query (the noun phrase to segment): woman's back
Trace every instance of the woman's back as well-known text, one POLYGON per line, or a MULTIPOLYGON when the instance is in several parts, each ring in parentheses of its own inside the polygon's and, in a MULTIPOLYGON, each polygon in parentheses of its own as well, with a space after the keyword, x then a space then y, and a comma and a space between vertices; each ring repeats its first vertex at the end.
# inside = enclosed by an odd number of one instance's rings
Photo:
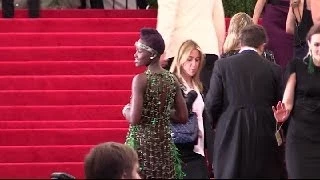
POLYGON ((142 169, 141 173, 144 178, 161 178, 168 179, 177 178, 179 176, 174 167, 178 162, 178 155, 171 137, 170 120, 170 113, 173 106, 176 93, 176 87, 174 75, 167 71, 164 71, 160 73, 153 73, 148 70, 145 73, 147 81, 146 88, 143 99, 143 106, 141 120, 138 125, 131 125, 127 139, 127 143, 136 149, 139 157, 140 165, 142 169))

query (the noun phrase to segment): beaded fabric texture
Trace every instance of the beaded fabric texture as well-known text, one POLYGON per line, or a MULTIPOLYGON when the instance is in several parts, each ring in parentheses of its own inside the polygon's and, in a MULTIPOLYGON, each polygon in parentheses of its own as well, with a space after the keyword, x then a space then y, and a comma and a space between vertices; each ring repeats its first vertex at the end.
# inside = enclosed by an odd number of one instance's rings
POLYGON ((142 178, 151 179, 149 178, 164 179, 182 179, 184 174, 181 168, 181 161, 178 156, 179 156, 178 151, 174 144, 171 136, 170 121, 170 111, 172 108, 174 102, 174 98, 176 94, 176 87, 174 75, 168 71, 166 71, 159 73, 151 73, 148 69, 145 73, 147 77, 147 86, 144 98, 142 114, 140 123, 137 125, 130 125, 128 134, 126 139, 126 143, 137 151, 140 165, 142 178))

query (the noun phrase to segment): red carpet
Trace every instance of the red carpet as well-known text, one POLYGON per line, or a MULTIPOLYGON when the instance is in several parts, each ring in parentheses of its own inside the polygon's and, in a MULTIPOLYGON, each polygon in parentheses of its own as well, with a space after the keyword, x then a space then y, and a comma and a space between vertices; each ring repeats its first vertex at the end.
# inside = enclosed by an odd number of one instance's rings
POLYGON ((137 73, 142 72, 145 68, 135 68, 133 63, 134 43, 139 37, 138 30, 143 27, 156 27, 156 11, 148 10, 41 10, 41 18, 35 19, 28 19, 26 10, 17 10, 14 19, 0 19, 0 118, 0 178, 41 179, 48 179, 51 173, 57 171, 63 171, 74 175, 78 178, 84 178, 83 169, 83 160, 85 155, 93 145, 108 141, 124 142, 128 124, 123 118, 121 112, 123 106, 129 101, 132 77, 137 73))

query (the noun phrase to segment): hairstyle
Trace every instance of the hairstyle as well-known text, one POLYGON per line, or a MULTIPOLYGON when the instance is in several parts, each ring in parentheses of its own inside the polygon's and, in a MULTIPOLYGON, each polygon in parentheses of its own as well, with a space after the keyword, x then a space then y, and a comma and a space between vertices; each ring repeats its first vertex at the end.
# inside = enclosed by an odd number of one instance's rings
POLYGON ((247 14, 243 12, 240 12, 236 14, 231 17, 228 29, 228 32, 223 46, 223 50, 225 53, 230 51, 238 49, 240 47, 240 43, 239 39, 241 30, 248 25, 250 25, 254 24, 252 18, 247 14))
POLYGON ((155 50, 158 54, 158 56, 159 56, 164 53, 165 48, 165 44, 163 39, 161 35, 156 29, 150 28, 142 28, 140 31, 140 38, 145 44, 146 45, 150 47, 155 50))
POLYGON ((257 25, 253 24, 254 25, 249 25, 243 28, 240 35, 240 42, 241 46, 247 46, 255 48, 257 48, 261 45, 267 42, 267 36, 265 30, 261 25, 257 25))
POLYGON ((315 34, 320 34, 320 24, 316 24, 312 26, 309 31, 306 37, 306 41, 310 41, 312 36, 315 34))
POLYGON ((192 77, 193 84, 194 84, 199 88, 200 92, 204 89, 200 80, 200 74, 202 67, 203 67, 205 58, 203 53, 201 49, 197 43, 195 41, 191 40, 186 40, 188 41, 183 42, 179 49, 177 56, 174 59, 170 68, 170 72, 171 72, 176 75, 179 81, 182 82, 182 74, 181 74, 183 62, 184 64, 187 60, 192 50, 198 50, 200 54, 200 59, 199 68, 197 72, 193 78, 192 77))
POLYGON ((135 164, 138 162, 138 157, 136 152, 130 147, 124 144, 113 142, 107 142, 99 144, 91 149, 89 153, 86 155, 84 164, 85 174, 86 179, 120 179, 125 172, 127 175, 131 175, 135 164))

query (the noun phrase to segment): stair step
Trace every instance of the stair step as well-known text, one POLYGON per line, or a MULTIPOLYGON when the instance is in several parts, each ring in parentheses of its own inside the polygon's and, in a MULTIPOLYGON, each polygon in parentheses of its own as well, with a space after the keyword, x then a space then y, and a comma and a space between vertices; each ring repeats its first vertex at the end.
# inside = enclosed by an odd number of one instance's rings
POLYGON ((0 146, 0 163, 29 163, 50 162, 83 162, 85 156, 90 150, 94 145, 65 145, 63 146, 0 146), (20 158, 16 158, 18 154, 20 158))
POLYGON ((131 90, 131 83, 134 75, 19 75, 8 76, 0 76, 0 90, 38 90, 40 89, 45 90, 131 90))
POLYGON ((125 120, 77 120, 79 121, 73 120, 67 120, 63 121, 0 121, 0 129, 47 129, 68 128, 127 128, 129 127, 129 123, 125 120))
MULTIPOLYGON (((131 10, 129 9, 124 10, 104 9, 58 9, 60 10, 52 9, 41 9, 40 14, 40 18, 94 18, 148 18, 152 17, 156 18, 157 16, 157 10, 153 9, 146 10, 138 9, 131 10)), ((15 12, 15 18, 28 18, 28 11, 24 9, 16 9, 15 12)), ((2 10, 0 10, 0 17, 2 17, 2 10)))
POLYGON ((6 61, 86 61, 111 60, 132 59, 133 63, 133 56, 135 52, 135 48, 132 44, 132 46, 68 46, 46 47, 0 47, 0 52, 1 62, 6 61))
POLYGON ((0 106, 18 106, 22 105, 29 106, 37 106, 42 105, 46 106, 55 105, 122 105, 128 103, 130 99, 131 94, 131 90, 17 90, 1 91, 0 89, 0 106))
POLYGON ((145 70, 145 67, 138 67, 140 68, 135 67, 133 59, 132 61, 24 61, 4 62, 0 62, 0 75, 61 75, 129 75, 141 73, 145 70))
POLYGON ((66 172, 74 176, 78 179, 84 179, 84 171, 83 162, 58 162, 52 163, 48 162, 46 163, 0 163, 0 170, 1 178, 4 179, 50 179, 50 177, 51 173, 56 172, 66 172))
POLYGON ((61 121, 68 120, 90 120, 92 119, 97 120, 120 119, 118 120, 124 119, 121 112, 124 105, 66 105, 64 106, 0 106, 0 121, 11 121, 9 120, 18 121, 35 121, 42 120, 40 121, 49 120, 63 120, 61 121))
POLYGON ((40 33, 36 32, 34 33, 0 33, 0 38, 3 43, 0 43, 0 47, 8 47, 12 46, 16 47, 23 46, 79 46, 133 46, 134 42, 139 39, 139 32, 101 32, 79 33, 75 32, 71 33, 70 32, 62 33, 40 33))
POLYGON ((125 138, 129 128, 85 128, 67 129, 63 129, 1 129, 0 134, 0 146, 30 146, 53 145, 85 145, 98 144, 104 142, 113 141, 121 143, 125 143, 125 138))
POLYGON ((37 19, 29 18, 16 18, 8 20, 2 18, 0 21, 0 33, 17 32, 139 32, 142 26, 147 27, 156 27, 157 18, 41 18, 37 19))

